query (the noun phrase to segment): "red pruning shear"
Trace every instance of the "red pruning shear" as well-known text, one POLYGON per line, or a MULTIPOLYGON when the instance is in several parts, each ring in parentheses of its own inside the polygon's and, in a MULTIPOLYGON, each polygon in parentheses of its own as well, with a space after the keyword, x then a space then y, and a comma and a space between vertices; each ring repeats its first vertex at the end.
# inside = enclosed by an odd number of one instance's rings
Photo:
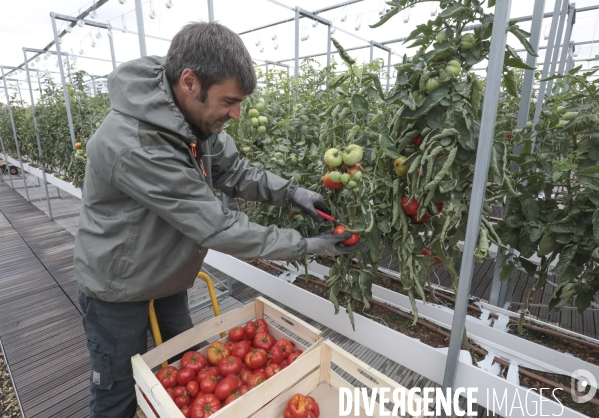
POLYGON ((318 209, 315 209, 318 214, 324 219, 327 221, 330 221, 336 223, 336 224, 346 226, 340 222, 334 217, 318 209))

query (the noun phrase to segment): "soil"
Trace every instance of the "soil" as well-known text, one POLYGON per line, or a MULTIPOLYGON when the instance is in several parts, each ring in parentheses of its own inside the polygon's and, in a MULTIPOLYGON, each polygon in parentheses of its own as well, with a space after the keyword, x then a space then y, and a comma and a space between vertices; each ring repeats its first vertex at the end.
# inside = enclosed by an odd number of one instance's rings
MULTIPOLYGON (((449 338, 421 325, 412 326, 412 321, 378 306, 371 305, 370 309, 365 309, 362 303, 354 300, 352 303, 353 311, 366 316, 375 321, 435 348, 447 347, 449 343, 449 338)), ((522 337, 562 352, 568 352, 596 365, 599 357, 599 346, 597 349, 572 342, 559 340, 552 336, 533 330, 525 328, 522 337)), ((574 402, 569 394, 561 390, 554 390, 554 396, 565 406, 591 417, 599 417, 599 406, 589 403, 579 404, 574 402)), ((293 284, 299 287, 324 298, 328 300, 328 288, 305 281, 303 274, 293 284)), ((559 383, 564 386, 570 388, 571 379, 566 376, 540 372, 535 370, 528 370, 534 374, 559 383)), ((390 278, 378 276, 374 282, 379 285, 401 293, 405 294, 399 282, 390 278)), ((520 375, 520 384, 524 387, 538 389, 542 388, 546 389, 548 385, 526 376, 520 375)), ((248 260, 249 263, 276 276, 281 272, 279 268, 257 260, 248 260)), ((472 348, 470 351, 475 365, 486 357, 472 348)), ((543 390, 543 395, 554 401, 551 391, 543 390)), ((450 301, 442 299, 438 300, 449 307, 453 307, 450 301)), ((507 368, 503 368, 502 372, 504 377, 507 373, 507 368)), ((308 277, 313 280, 320 280, 312 275, 308 277)), ((437 326, 420 318, 419 321, 427 322, 437 328, 437 326)), ((599 393, 594 397, 599 399, 599 393)), ((516 325, 510 327, 516 329, 516 325)))
POLYGON ((0 348, 0 417, 5 418, 21 418, 22 416, 18 404, 13 384, 5 362, 4 356, 0 348))

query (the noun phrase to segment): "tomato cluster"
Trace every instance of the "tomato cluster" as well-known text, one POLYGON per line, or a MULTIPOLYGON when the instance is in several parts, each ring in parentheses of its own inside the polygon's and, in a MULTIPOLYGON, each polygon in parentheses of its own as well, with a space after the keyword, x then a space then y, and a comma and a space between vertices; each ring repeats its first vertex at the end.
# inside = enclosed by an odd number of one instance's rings
POLYGON ((215 341, 209 345, 205 356, 198 351, 187 351, 181 359, 181 369, 170 365, 156 372, 156 377, 179 408, 185 417, 198 418, 208 417, 221 408, 234 401, 242 395, 278 373, 298 358, 303 351, 294 349, 293 343, 285 338, 277 340, 269 334, 267 323, 264 319, 250 321, 242 327, 237 325, 228 332, 228 342, 215 341))
POLYGON ((319 405, 313 397, 309 396, 305 396, 301 394, 296 394, 289 400, 283 415, 284 418, 317 418, 320 416, 320 412, 319 405))

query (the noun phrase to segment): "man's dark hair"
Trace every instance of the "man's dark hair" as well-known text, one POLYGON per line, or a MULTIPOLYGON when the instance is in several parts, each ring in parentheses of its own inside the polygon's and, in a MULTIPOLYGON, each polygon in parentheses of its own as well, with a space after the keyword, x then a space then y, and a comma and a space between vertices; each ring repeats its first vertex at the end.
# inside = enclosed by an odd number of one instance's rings
POLYGON ((218 84, 230 78, 234 78, 245 95, 251 94, 256 87, 257 79, 251 57, 240 37, 228 28, 217 23, 194 22, 183 27, 174 37, 168 51, 165 64, 166 77, 172 85, 176 85, 186 67, 193 70, 200 82, 201 90, 199 99, 204 103, 208 91, 213 85, 218 84))

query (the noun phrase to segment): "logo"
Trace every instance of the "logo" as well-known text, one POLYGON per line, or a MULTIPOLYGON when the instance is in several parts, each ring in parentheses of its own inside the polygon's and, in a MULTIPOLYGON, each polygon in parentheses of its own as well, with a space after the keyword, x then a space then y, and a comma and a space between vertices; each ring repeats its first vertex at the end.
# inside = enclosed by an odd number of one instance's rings
POLYGON ((585 403, 592 399, 595 395, 597 391, 597 382, 595 378, 591 373, 587 371, 582 369, 578 369, 572 373, 571 378, 572 399, 578 403, 585 403), (582 396, 578 396, 577 392, 578 393, 582 393, 582 396))

